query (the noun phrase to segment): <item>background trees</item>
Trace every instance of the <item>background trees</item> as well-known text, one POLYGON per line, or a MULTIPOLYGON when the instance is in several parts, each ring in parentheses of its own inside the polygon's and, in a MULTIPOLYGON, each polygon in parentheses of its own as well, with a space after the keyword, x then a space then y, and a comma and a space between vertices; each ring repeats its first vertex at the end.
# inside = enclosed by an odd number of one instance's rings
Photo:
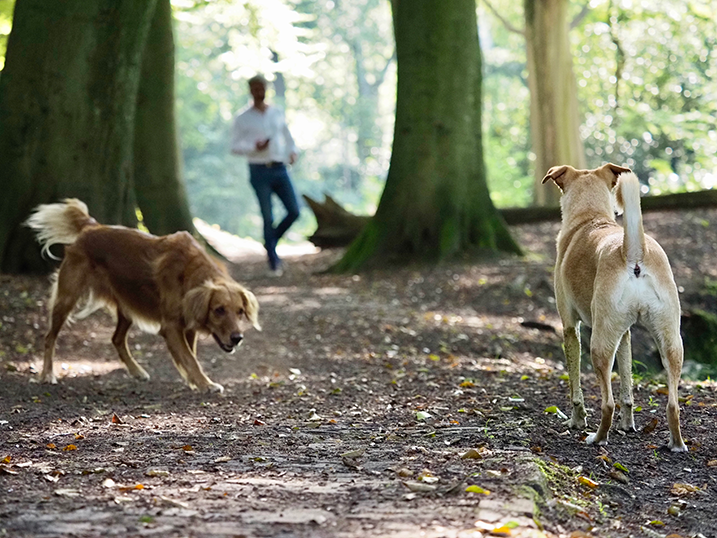
POLYGON ((356 270, 368 265, 382 265, 400 260, 436 260, 478 248, 519 252, 504 223, 499 217, 490 199, 485 179, 481 137, 482 75, 474 0, 454 0, 449 8, 439 1, 414 3, 394 0, 393 9, 398 68, 398 79, 395 135, 388 177, 376 214, 336 266, 338 270, 356 270))
MULTIPOLYGON (((318 198, 325 191, 356 213, 373 214, 385 183, 392 143, 396 83, 392 25, 389 0, 321 1, 250 0, 246 2, 174 0, 178 47, 176 53, 177 102, 188 195, 193 214, 241 235, 260 237, 260 222, 243 161, 228 155, 228 133, 232 115, 248 102, 245 79, 258 71, 281 74, 289 122, 304 152, 293 172, 299 191, 318 198)), ((583 18, 577 17, 587 5, 576 1, 567 2, 567 20, 579 22, 568 33, 581 120, 580 129, 588 167, 610 160, 634 167, 650 194, 713 186, 717 177, 716 70, 717 5, 703 0, 666 0, 658 5, 635 5, 624 0, 594 0, 583 18)), ((535 194, 533 175, 541 173, 531 126, 526 44, 523 35, 511 31, 480 1, 478 5, 483 52, 484 154, 492 200, 500 207, 531 204, 535 194)), ((526 13, 523 4, 507 0, 489 0, 497 13, 515 29, 525 29, 526 13)), ((12 0, 0 0, 0 63, 11 16, 12 0)), ((17 223, 28 202, 16 197, 1 217, 17 223)), ((22 57, 42 69, 32 75, 37 78, 45 67, 32 56, 43 41, 34 37, 22 57)), ((314 225, 307 210, 294 237, 310 234, 314 225)), ((58 66, 51 80, 56 84, 75 72, 58 66)), ((35 173, 40 191, 49 196, 48 179, 35 173)), ((20 177, 7 165, 0 172, 2 179, 20 177)), ((6 118, 17 117, 24 105, 5 110, 6 118)), ((50 10, 42 3, 47 18, 57 17, 62 7, 50 10)), ((53 129, 27 131, 49 139, 53 129)), ((8 80, 14 70, 10 65, 0 77, 8 80)), ((30 159, 28 170, 42 165, 30 159)), ((141 148, 154 150, 153 144, 141 143, 141 148)), ((141 172, 136 169, 132 162, 129 176, 141 172)), ((156 155, 146 162, 162 162, 156 155)), ((12 98, 33 93, 20 91, 12 98)), ((92 143, 103 137, 90 135, 92 143)), ((63 167, 53 165, 54 174, 63 167)))

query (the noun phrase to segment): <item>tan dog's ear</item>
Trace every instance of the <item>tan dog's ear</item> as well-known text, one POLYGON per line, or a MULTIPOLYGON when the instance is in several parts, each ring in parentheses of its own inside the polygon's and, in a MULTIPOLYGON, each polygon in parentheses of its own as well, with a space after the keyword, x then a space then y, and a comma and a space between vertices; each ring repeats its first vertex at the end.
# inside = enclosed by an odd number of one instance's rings
POLYGON ((556 185, 564 192, 565 181, 567 178, 566 174, 569 172, 575 172, 575 170, 572 166, 566 165, 562 165, 560 166, 555 166, 550 168, 545 176, 542 181, 542 184, 544 184, 549 180, 553 180, 556 185))
POLYGON ((598 172, 610 182, 610 189, 614 188, 617 184, 617 179, 620 174, 624 173, 631 172, 631 169, 626 167, 621 166, 611 163, 607 163, 598 169, 598 172))
POLYGON ((260 331, 263 330, 262 329, 258 321, 258 317, 259 305, 255 295, 251 292, 245 289, 241 291, 244 303, 244 308, 246 315, 247 319, 251 322, 253 327, 260 331))
POLYGON ((204 327, 207 323, 209 306, 211 298, 214 288, 206 283, 189 290, 186 294, 183 300, 183 315, 188 328, 204 327))

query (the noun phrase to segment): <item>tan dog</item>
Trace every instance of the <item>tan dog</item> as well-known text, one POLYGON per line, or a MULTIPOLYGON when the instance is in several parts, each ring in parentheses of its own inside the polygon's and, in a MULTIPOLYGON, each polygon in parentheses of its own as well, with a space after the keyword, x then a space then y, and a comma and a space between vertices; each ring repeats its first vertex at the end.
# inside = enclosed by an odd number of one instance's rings
POLYGON ((639 320, 648 328, 657 344, 667 375, 668 390, 667 419, 670 432, 669 447, 675 452, 687 451, 680 433, 678 395, 678 387, 683 359, 683 350, 680 332, 680 306, 677 290, 666 254, 655 240, 644 234, 640 206, 640 187, 637 177, 628 169, 611 163, 594 170, 578 170, 566 165, 551 168, 542 181, 553 180, 564 193, 561 199, 562 225, 557 240, 557 258, 554 277, 557 307, 564 327, 564 345, 568 368, 572 411, 568 426, 586 428, 586 414, 580 382, 580 352, 579 325, 581 321, 592 327, 591 358, 602 394, 600 427, 596 433, 588 435, 586 442, 606 445, 615 407, 611 384, 611 373, 616 353, 620 380, 620 429, 634 431, 630 334, 630 327, 639 320), (623 228, 614 219, 612 190, 616 188, 617 203, 624 211, 623 228))
POLYGON ((43 382, 56 383, 53 368, 54 351, 58 333, 79 300, 83 298, 87 301, 77 318, 81 318, 106 305, 117 314, 117 326, 111 341, 130 374, 145 381, 150 377, 131 355, 127 343, 127 334, 134 321, 141 328, 159 332, 166 342, 176 368, 191 388, 222 393, 224 387, 208 379, 196 357, 197 333, 212 334, 222 351, 233 352, 243 339, 243 330, 251 325, 260 330, 258 319, 258 304, 254 295, 236 282, 210 257, 190 234, 184 232, 158 237, 125 227, 101 225, 89 216, 86 205, 77 199, 67 199, 63 203, 38 206, 26 223, 35 231, 45 254, 53 244, 66 244, 65 255, 52 287, 49 305, 50 327, 45 338, 44 364, 41 378, 43 382))

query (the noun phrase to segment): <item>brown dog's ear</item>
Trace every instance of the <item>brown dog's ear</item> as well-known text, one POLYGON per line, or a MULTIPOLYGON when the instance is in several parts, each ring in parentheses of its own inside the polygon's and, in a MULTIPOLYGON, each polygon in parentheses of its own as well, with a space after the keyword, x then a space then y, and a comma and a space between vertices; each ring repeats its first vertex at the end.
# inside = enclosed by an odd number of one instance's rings
POLYGON ((190 329, 205 326, 207 322, 209 306, 212 294, 214 290, 212 286, 205 283, 188 291, 183 300, 183 315, 188 328, 190 329))
POLYGON ((633 171, 629 168, 621 166, 611 163, 607 163, 597 170, 602 173, 601 175, 607 179, 610 183, 610 189, 614 188, 617 184, 617 179, 620 174, 629 172, 633 171))
POLYGON ((241 292, 243 297, 244 307, 247 319, 251 322, 253 327, 260 331, 263 330, 262 329, 258 321, 259 304, 254 294, 244 288, 241 292))
POLYGON ((574 172, 575 170, 572 166, 566 165, 562 165, 560 166, 555 166, 550 168, 545 176, 542 181, 542 184, 544 184, 549 180, 553 180, 556 185, 564 192, 565 179, 569 176, 565 175, 569 172, 574 172))

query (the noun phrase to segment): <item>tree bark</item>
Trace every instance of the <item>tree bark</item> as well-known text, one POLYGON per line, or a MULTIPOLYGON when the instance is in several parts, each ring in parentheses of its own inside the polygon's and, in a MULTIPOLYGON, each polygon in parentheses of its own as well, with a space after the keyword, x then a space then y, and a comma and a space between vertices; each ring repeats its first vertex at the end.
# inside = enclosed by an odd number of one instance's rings
POLYGON ((175 74, 173 24, 170 0, 158 0, 144 50, 140 80, 137 97, 134 140, 134 182, 137 200, 146 227, 154 234, 163 235, 182 230, 195 232, 183 178, 176 117, 174 82, 175 74))
POLYGON ((49 3, 44 0, 18 0, 8 44, 6 63, 0 82, 0 178, 4 191, 0 201, 0 271, 25 272, 45 270, 37 245, 22 223, 35 205, 76 196, 87 203, 93 216, 102 222, 136 224, 134 194, 132 188, 132 143, 140 61, 155 2, 151 0, 99 1, 71 0, 49 3))
POLYGON ((457 254, 480 249, 521 252, 493 205, 487 189, 481 139, 481 62, 474 0, 457 0, 447 3, 437 0, 410 2, 393 0, 398 72, 396 123, 392 156, 387 181, 376 214, 335 267, 335 271, 352 271, 388 263, 404 264, 413 261, 435 262, 457 254))
POLYGON ((578 106, 576 82, 573 71, 569 40, 569 23, 567 18, 568 0, 524 0, 526 49, 530 95, 530 119, 532 144, 535 155, 534 194, 534 204, 541 206, 557 206, 560 198, 559 190, 552 182, 542 185, 542 179, 549 168, 556 165, 569 164, 578 169, 586 168, 585 152, 579 130, 581 121, 578 106))

